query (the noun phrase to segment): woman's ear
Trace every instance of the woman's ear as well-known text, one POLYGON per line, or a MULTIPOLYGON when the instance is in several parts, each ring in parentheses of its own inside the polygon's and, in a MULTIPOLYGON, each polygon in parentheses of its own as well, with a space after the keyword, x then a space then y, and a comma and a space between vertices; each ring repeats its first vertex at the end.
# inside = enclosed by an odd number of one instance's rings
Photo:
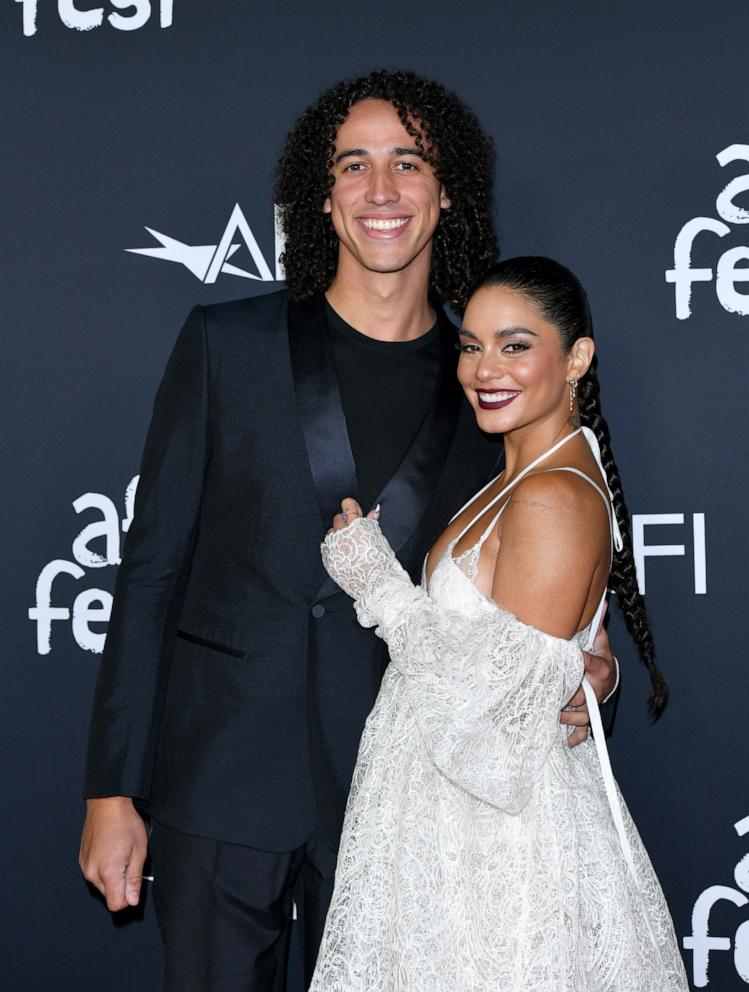
POLYGON ((591 337, 581 337, 574 342, 570 351, 567 357, 567 377, 570 379, 580 379, 586 374, 593 360, 595 352, 595 343, 591 337))

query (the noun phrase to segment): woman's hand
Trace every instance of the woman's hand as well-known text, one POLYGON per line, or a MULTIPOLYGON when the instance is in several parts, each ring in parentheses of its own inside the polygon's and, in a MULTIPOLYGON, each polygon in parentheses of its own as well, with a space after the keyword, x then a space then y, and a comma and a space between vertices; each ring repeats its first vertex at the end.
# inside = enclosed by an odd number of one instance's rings
POLYGON ((354 600, 359 600, 377 583, 392 575, 393 570, 402 571, 388 542, 378 526, 379 506, 364 517, 360 506, 352 497, 342 500, 341 512, 334 517, 333 524, 321 546, 323 564, 331 578, 354 600), (357 523, 355 527, 349 525, 357 523))
MULTIPOLYGON (((345 528, 354 520, 363 517, 363 512, 359 503, 352 498, 348 497, 341 501, 341 512, 334 516, 332 527, 328 532, 339 531, 345 528)), ((380 509, 379 504, 367 514, 367 518, 378 520, 380 515, 380 509)))

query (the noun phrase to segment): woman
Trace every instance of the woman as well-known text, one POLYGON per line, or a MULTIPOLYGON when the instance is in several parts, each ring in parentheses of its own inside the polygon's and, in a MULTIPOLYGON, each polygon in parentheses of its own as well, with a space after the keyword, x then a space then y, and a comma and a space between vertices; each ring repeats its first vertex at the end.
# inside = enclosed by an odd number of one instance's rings
POLYGON ((614 591, 652 682, 651 706, 659 711, 666 693, 636 581, 623 498, 599 404, 590 316, 584 291, 570 271, 546 258, 518 258, 496 264, 469 302, 460 334, 459 378, 482 431, 504 433, 506 470, 459 512, 429 552, 421 588, 414 588, 379 529, 376 512, 363 519, 356 503, 347 500, 322 548, 327 570, 354 599, 358 620, 386 639, 392 661, 363 735, 341 842, 335 890, 311 991, 316 992, 684 992, 688 987, 663 893, 611 775, 593 694, 585 687, 596 738, 571 749, 558 713, 582 683, 583 657, 602 621, 607 587, 614 591))

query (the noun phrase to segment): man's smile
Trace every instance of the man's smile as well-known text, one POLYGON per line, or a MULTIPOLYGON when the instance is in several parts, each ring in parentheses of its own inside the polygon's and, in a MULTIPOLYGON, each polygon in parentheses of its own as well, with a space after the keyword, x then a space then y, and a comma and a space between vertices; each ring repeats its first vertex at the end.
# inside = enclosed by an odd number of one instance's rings
POLYGON ((389 240, 399 236, 407 230, 412 217, 402 215, 387 217, 372 215, 365 215, 356 218, 358 224, 369 237, 389 240))

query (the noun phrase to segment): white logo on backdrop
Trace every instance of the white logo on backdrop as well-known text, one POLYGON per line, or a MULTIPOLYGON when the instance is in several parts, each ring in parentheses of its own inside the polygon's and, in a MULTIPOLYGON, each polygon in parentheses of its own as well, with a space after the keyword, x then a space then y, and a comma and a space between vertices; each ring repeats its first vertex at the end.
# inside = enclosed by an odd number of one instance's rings
MULTIPOLYGON (((652 557, 688 556, 685 544, 646 544, 645 528, 649 526, 685 526, 685 517, 684 513, 667 513, 665 514, 632 514, 632 544, 640 592, 644 595, 646 591, 645 572, 645 559, 652 557)), ((694 593, 698 595, 707 594, 705 519, 705 513, 693 513, 691 522, 694 593)))
MULTIPOLYGON (((692 283, 697 282, 708 282, 713 280, 713 269, 708 267, 691 268, 692 250, 696 237, 703 232, 709 232, 722 238, 731 232, 730 224, 740 225, 749 224, 749 210, 736 204, 735 197, 749 190, 749 172, 730 181, 719 194, 715 202, 716 211, 723 220, 699 216, 687 221, 677 235, 674 247, 674 267, 665 272, 666 281, 674 284, 676 317, 681 320, 688 319, 691 314, 692 283)), ((735 284, 749 282, 749 246, 744 245, 727 249, 718 259, 715 280, 715 291, 719 302, 726 311, 749 316, 749 293, 738 292, 735 284)), ((716 157, 721 168, 735 161, 749 162, 749 144, 734 144, 720 151, 716 157)))
MULTIPOLYGON (((102 493, 87 492, 73 501, 72 505, 77 514, 90 510, 98 511, 99 517, 85 525, 71 543, 72 559, 54 559, 42 567, 36 583, 36 604, 27 611, 29 619, 36 622, 38 654, 47 655, 52 651, 53 621, 64 621, 71 624, 74 638, 81 648, 98 654, 102 652, 107 630, 91 630, 90 623, 107 624, 111 615, 112 596, 108 591, 97 588, 87 588, 76 595, 71 605, 52 605, 56 580, 65 574, 80 582, 87 570, 119 565, 121 558, 121 534, 127 533, 132 522, 135 494, 139 477, 135 475, 126 488, 124 502, 124 515, 121 521, 114 501, 102 493), (99 541, 98 549, 90 547, 93 541, 99 541)), ((632 518, 632 528, 634 552, 641 593, 645 594, 645 558, 657 556, 687 556, 685 545, 650 545, 645 543, 646 526, 684 525, 685 514, 635 514, 632 518)), ((704 513, 692 514, 694 590, 696 595, 707 593, 704 513)))
POLYGON ((221 273, 243 278, 264 281, 281 281, 285 278, 280 258, 284 246, 278 209, 274 208, 274 271, 270 268, 239 204, 235 204, 229 219, 217 244, 195 245, 183 242, 148 227, 144 228, 159 242, 159 247, 129 248, 124 251, 184 265, 192 274, 205 283, 214 284, 221 273), (256 268, 255 273, 228 262, 242 246, 246 248, 256 268))
MULTIPOLYGON (((745 893, 749 893, 749 853, 736 864, 733 875, 737 888, 718 884, 710 886, 697 897, 692 912, 692 934, 682 939, 684 948, 692 952, 692 982, 696 988, 705 988, 709 983, 708 968, 711 951, 731 951, 732 943, 730 937, 709 935, 709 921, 711 910, 720 901, 731 903, 740 909, 748 905, 749 901, 745 893)), ((736 971, 741 980, 749 984, 749 920, 745 920, 736 929, 733 942, 733 958, 736 971)), ((749 834, 749 816, 734 824, 734 829, 740 838, 749 834)))
MULTIPOLYGON (((109 0, 109 4, 118 10, 129 11, 125 14, 110 12, 107 16, 107 21, 114 28, 121 31, 132 31, 142 27, 151 19, 152 7, 150 0, 109 0)), ((57 0, 57 10, 60 21, 68 28, 84 32, 100 27, 104 19, 104 7, 79 9, 73 0, 57 0)), ((23 5, 23 35, 30 38, 37 33, 38 0, 15 0, 23 5)), ((160 28, 169 28, 173 21, 173 0, 158 0, 160 28)), ((49 8, 51 4, 46 3, 44 7, 49 8)))
POLYGON ((38 654, 47 655, 51 650, 53 620, 71 623, 74 640, 83 649, 98 654, 103 651, 106 633, 90 629, 92 623, 104 624, 109 621, 113 597, 108 591, 97 588, 88 588, 78 593, 71 606, 52 606, 53 586, 59 576, 68 575, 79 582, 86 574, 86 570, 118 565, 120 561, 121 534, 128 531, 132 520, 135 494, 139 477, 135 475, 126 488, 124 503, 124 516, 121 521, 114 502, 104 494, 91 492, 85 493, 72 502, 72 506, 78 514, 88 510, 98 511, 99 517, 86 525, 73 540, 71 549, 73 560, 61 559, 52 560, 42 568, 36 583, 36 604, 28 610, 28 618, 36 622, 38 654), (99 550, 91 548, 91 541, 100 541, 99 550))

